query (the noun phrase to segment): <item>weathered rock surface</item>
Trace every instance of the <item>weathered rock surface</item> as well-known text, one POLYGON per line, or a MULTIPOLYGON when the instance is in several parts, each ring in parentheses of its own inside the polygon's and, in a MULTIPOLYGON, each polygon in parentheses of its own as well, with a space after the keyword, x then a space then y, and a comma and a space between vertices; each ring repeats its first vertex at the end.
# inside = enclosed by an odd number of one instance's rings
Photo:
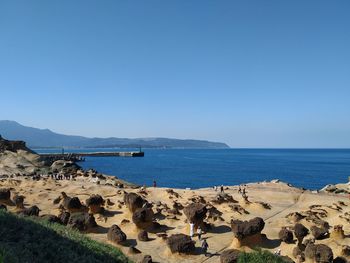
POLYGON ((127 238, 126 234, 120 229, 120 227, 114 224, 109 229, 107 235, 108 240, 112 242, 117 244, 121 244, 125 242, 127 238))
POLYGON ((144 230, 143 230, 139 232, 138 236, 138 240, 141 241, 149 241, 148 232, 144 230))
POLYGON ((137 209, 142 208, 142 207, 146 201, 140 196, 134 193, 126 193, 124 196, 124 202, 127 207, 130 211, 130 212, 134 213, 137 209))
POLYGON ((294 229, 294 233, 297 239, 298 239, 298 243, 301 244, 303 239, 307 234, 308 236, 309 231, 305 226, 299 223, 297 223, 296 225, 295 223, 294 229))
POLYGON ((174 253, 182 253, 189 254, 193 252, 195 248, 194 240, 193 242, 190 237, 184 234, 174 234, 167 239, 167 244, 170 249, 171 252, 174 253))
POLYGON ((196 225, 194 226, 199 226, 203 227, 203 221, 206 217, 207 209, 205 205, 200 203, 191 203, 191 204, 184 208, 183 211, 188 221, 193 223, 196 225))
POLYGON ((143 207, 144 208, 140 208, 135 211, 132 216, 132 220, 137 227, 144 229, 149 227, 152 225, 154 214, 153 210, 151 208, 143 207))
POLYGON ((306 246, 305 251, 305 258, 312 260, 313 260, 317 263, 331 263, 333 260, 333 253, 331 249, 327 245, 321 244, 316 244, 310 243, 306 246))
POLYGON ((99 195, 93 195, 86 200, 86 204, 88 207, 90 211, 90 213, 94 213, 93 214, 104 212, 102 211, 104 210, 102 206, 104 205, 104 199, 99 195))
POLYGON ((81 213, 72 213, 70 217, 67 226, 76 229, 80 231, 88 231, 98 226, 93 215, 83 212, 81 213))
POLYGON ((284 227, 280 230, 279 234, 279 238, 284 242, 289 244, 293 242, 293 235, 292 231, 291 231, 285 227, 284 227))
POLYGON ((263 219, 259 217, 257 217, 248 221, 234 220, 231 221, 231 228, 233 232, 235 237, 241 240, 248 236, 251 236, 260 233, 263 229, 265 225, 265 223, 263 219))

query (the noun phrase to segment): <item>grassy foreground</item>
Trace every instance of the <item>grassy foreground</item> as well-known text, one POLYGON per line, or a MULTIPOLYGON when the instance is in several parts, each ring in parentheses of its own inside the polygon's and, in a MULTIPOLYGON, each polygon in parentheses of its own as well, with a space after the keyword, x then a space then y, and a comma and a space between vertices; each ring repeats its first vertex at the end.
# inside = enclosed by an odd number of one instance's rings
POLYGON ((0 210, 0 262, 9 263, 26 262, 30 263, 43 262, 97 262, 105 263, 132 262, 115 247, 97 242, 74 230, 58 224, 48 223, 47 221, 30 218, 23 218, 4 211, 0 210))
POLYGON ((250 253, 241 253, 238 259, 238 263, 286 263, 286 261, 281 258, 281 257, 273 255, 273 254, 267 251, 258 250, 250 253))

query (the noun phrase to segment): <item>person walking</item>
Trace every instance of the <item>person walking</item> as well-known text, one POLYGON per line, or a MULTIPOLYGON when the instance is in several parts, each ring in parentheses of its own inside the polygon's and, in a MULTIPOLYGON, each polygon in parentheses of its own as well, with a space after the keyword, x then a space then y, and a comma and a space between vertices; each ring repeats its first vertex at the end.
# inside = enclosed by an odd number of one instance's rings
POLYGON ((194 232, 194 223, 192 222, 190 222, 190 234, 191 240, 193 238, 194 232))
POLYGON ((155 180, 153 182, 153 186, 154 188, 157 187, 157 184, 155 180))
POLYGON ((224 193, 224 186, 222 184, 220 187, 220 192, 223 193, 224 193))
POLYGON ((197 229, 198 240, 200 241, 201 239, 202 231, 199 225, 197 229))
POLYGON ((209 246, 208 247, 208 242, 207 244, 206 239, 203 239, 201 246, 202 249, 206 257, 208 255, 207 251, 209 246))

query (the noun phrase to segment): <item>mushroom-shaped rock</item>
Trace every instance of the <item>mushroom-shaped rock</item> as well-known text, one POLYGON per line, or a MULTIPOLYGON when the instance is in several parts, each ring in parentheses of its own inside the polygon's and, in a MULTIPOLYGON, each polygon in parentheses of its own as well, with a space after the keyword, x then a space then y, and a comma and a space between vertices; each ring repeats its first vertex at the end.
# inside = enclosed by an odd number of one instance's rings
POLYGON ((251 236, 261 232, 263 229, 265 225, 265 223, 263 219, 259 217, 257 217, 248 221, 232 220, 231 223, 231 227, 234 234, 236 238, 241 239, 242 239, 247 236, 251 236))
POLYGON ((195 244, 190 237, 184 234, 174 234, 167 239, 167 244, 169 248, 172 253, 182 253, 189 254, 195 250, 195 244))
POLYGON ((234 263, 238 262, 238 258, 240 253, 242 253, 238 250, 234 249, 227 249, 229 250, 225 250, 220 256, 220 263, 234 263))
POLYGON ((200 226, 202 227, 204 226, 203 221, 206 217, 207 209, 205 205, 200 203, 192 203, 183 209, 183 211, 186 216, 188 221, 194 223, 196 227, 200 226))
POLYGON ((126 241, 127 237, 125 233, 120 229, 120 227, 114 224, 109 229, 107 235, 108 240, 114 243, 119 244, 120 244, 126 241))
POLYGON ((87 210, 85 206, 82 205, 78 197, 74 197, 72 198, 68 196, 63 192, 62 193, 62 199, 63 199, 62 203, 63 207, 71 213, 79 212, 83 212, 87 210))
POLYGON ((307 234, 308 236, 309 231, 305 226, 299 223, 297 223, 296 225, 295 223, 294 229, 294 233, 297 239, 298 239, 298 243, 301 244, 303 239, 307 234))
POLYGON ((329 234, 328 230, 324 228, 320 228, 316 226, 312 226, 310 229, 312 234, 314 237, 314 238, 318 240, 326 238, 329 234))
POLYGON ((248 221, 232 220, 231 223, 231 228, 234 234, 233 245, 234 247, 238 248, 242 246, 255 246, 262 242, 263 236, 261 235, 261 231, 262 231, 265 225, 265 223, 263 219, 259 217, 257 217, 248 221))
POLYGON ((17 209, 24 209, 24 196, 20 195, 16 195, 15 197, 14 195, 13 201, 16 206, 17 209))
POLYGON ((103 211, 104 199, 99 195, 93 195, 86 200, 86 204, 90 210, 90 213, 94 213, 93 214, 97 213, 101 213, 103 211))
POLYGON ((143 207, 144 203, 146 203, 146 201, 140 196, 135 193, 126 193, 124 196, 124 202, 130 211, 131 212, 133 213, 138 209, 143 207))
POLYGON ((72 228, 76 229, 80 231, 88 231, 92 229, 93 228, 97 227, 97 224, 93 215, 83 212, 81 213, 72 213, 70 217, 67 225, 72 228))
POLYGON ((293 235, 292 231, 291 231, 285 227, 284 227, 280 230, 279 234, 279 238, 284 242, 289 244, 293 242, 293 235))
POLYGON ((10 189, 5 188, 1 188, 0 191, 0 204, 6 204, 4 205, 8 204, 8 203, 10 200, 11 194, 10 189))
POLYGON ((306 246, 305 251, 305 257, 308 259, 313 260, 317 263, 331 263, 333 260, 333 253, 331 249, 327 245, 321 244, 316 244, 310 243, 306 246))
POLYGON ((141 262, 139 263, 152 263, 153 261, 152 262, 152 257, 149 255, 145 255, 141 262))
POLYGON ((138 236, 138 240, 141 241, 149 241, 148 232, 144 230, 143 230, 139 232, 138 236))
POLYGON ((132 220, 138 228, 140 228, 144 229, 151 226, 153 221, 154 214, 152 209, 151 208, 143 207, 139 209, 138 209, 134 212, 132 216, 132 220))
POLYGON ((63 225, 67 225, 70 217, 70 213, 66 211, 62 211, 58 216, 58 217, 63 225))
POLYGON ((35 205, 33 206, 32 206, 28 208, 23 209, 20 213, 21 215, 28 216, 39 216, 40 209, 35 205))

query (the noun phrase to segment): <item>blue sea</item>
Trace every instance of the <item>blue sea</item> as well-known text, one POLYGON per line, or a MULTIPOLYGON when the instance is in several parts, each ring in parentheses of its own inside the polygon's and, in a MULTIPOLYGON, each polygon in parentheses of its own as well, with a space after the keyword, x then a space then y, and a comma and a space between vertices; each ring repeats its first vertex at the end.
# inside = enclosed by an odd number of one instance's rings
MULTIPOLYGON (((276 179, 290 183, 295 186, 310 189, 319 189, 328 184, 341 183, 347 182, 350 175, 350 149, 144 149, 145 156, 136 158, 126 157, 87 157, 85 162, 78 163, 85 169, 93 168, 104 174, 113 175, 124 180, 138 184, 151 186, 154 179, 159 187, 196 188, 211 187, 215 185, 234 185, 276 179)), ((66 150, 66 152, 111 151, 126 151, 122 149, 82 149, 77 150, 66 150)), ((51 150, 36 150, 40 152, 58 152, 51 150)))

